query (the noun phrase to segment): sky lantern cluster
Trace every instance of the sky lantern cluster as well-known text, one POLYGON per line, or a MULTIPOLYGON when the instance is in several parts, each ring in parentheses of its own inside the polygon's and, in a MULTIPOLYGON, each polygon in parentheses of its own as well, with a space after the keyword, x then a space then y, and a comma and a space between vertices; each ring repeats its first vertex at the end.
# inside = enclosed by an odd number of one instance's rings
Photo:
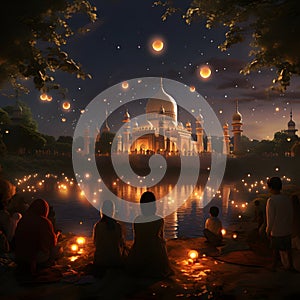
POLYGON ((46 102, 51 102, 52 100, 52 96, 45 93, 42 93, 40 96, 40 100, 46 102))

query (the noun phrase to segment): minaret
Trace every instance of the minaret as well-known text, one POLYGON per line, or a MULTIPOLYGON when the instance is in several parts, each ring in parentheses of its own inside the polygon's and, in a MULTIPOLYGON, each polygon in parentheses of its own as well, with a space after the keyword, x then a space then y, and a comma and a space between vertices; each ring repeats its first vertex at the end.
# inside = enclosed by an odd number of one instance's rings
POLYGON ((128 112, 128 109, 126 109, 126 111, 124 115, 123 121, 121 122, 125 123, 124 127, 123 136, 123 151, 124 153, 128 153, 130 150, 130 135, 131 129, 130 120, 130 116, 128 112))
POLYGON ((163 106, 161 105, 160 111, 159 122, 159 149, 166 150, 166 143, 165 126, 165 110, 163 106))
POLYGON ((186 122, 186 126, 185 126, 187 131, 191 134, 192 132, 192 128, 191 123, 192 122, 188 121, 186 122))
POLYGON ((196 120, 196 127, 197 145, 197 152, 200 153, 204 151, 203 136, 203 118, 201 114, 200 113, 196 120))
POLYGON ((212 151, 211 137, 209 134, 207 137, 207 152, 211 153, 212 151))
POLYGON ((223 153, 224 155, 228 155, 230 152, 230 140, 229 131, 229 127, 228 123, 225 123, 223 126, 223 135, 224 133, 223 142, 223 153))
POLYGON ((84 131, 84 144, 83 155, 89 155, 90 151, 90 136, 89 127, 87 127, 84 131))
POLYGON ((117 140, 117 153, 123 152, 122 151, 122 136, 120 135, 118 135, 117 140))
POLYGON ((108 122, 107 117, 108 113, 106 109, 106 117, 105 126, 103 128, 102 132, 109 132, 110 130, 109 125, 108 127, 108 122))
POLYGON ((296 125, 292 118, 293 117, 292 114, 292 110, 291 108, 290 115, 290 121, 288 123, 288 128, 289 129, 285 130, 285 134, 286 132, 290 137, 294 137, 296 136, 296 132, 298 131, 295 127, 296 125))
POLYGON ((238 108, 238 100, 236 100, 236 110, 232 118, 232 128, 234 143, 234 147, 233 149, 234 153, 241 151, 241 136, 243 131, 241 128, 243 124, 242 123, 242 115, 239 113, 238 108))

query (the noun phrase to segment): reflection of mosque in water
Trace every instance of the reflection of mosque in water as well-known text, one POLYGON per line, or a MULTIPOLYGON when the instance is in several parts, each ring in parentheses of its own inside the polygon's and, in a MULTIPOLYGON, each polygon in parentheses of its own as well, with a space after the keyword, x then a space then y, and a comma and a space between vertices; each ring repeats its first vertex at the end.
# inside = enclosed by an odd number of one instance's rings
MULTIPOLYGON (((176 193, 174 194, 174 198, 170 198, 162 203, 161 204, 162 213, 174 205, 176 205, 176 199, 184 199, 188 193, 192 195, 173 213, 165 218, 166 227, 165 229, 167 238, 174 238, 188 236, 190 237, 202 235, 202 231, 205 221, 209 214, 209 208, 212 204, 218 206, 220 210, 220 217, 226 226, 232 212, 230 208, 231 201, 236 197, 233 185, 223 184, 217 192, 208 186, 199 185, 196 187, 187 184, 175 189, 176 193)), ((117 196, 124 199, 138 203, 141 195, 146 191, 146 188, 136 188, 119 182, 113 189, 117 196)), ((170 193, 174 187, 172 184, 155 185, 151 190, 159 198, 170 193)), ((129 209, 127 204, 122 209, 127 210, 128 218, 132 214, 136 213, 129 209)))
MULTIPOLYGON (((212 150, 211 136, 205 136, 203 125, 203 118, 200 113, 195 120, 195 125, 188 121, 184 126, 178 119, 178 113, 177 104, 173 97, 166 93, 161 82, 160 88, 154 99, 150 98, 146 105, 146 118, 139 122, 133 122, 127 109, 123 118, 123 131, 117 137, 117 145, 115 151, 118 153, 141 154, 145 154, 162 153, 170 155, 178 154, 189 155, 193 155, 206 152, 210 153, 212 150), (193 134, 193 126, 195 129, 195 134, 193 134)), ((236 104, 236 110, 232 117, 233 147, 233 151, 239 151, 242 129, 242 117, 236 104)), ((223 154, 230 154, 230 145, 229 126, 226 122, 223 127, 223 154)), ((101 132, 110 131, 107 122, 96 140, 100 141, 101 132)), ((86 144, 84 148, 88 150, 88 139, 86 138, 86 144)))

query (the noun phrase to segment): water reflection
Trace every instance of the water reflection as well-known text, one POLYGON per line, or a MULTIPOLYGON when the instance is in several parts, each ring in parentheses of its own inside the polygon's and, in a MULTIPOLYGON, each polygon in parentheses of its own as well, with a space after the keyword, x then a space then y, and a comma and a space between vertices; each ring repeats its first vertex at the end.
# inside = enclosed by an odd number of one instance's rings
MULTIPOLYGON (((163 211, 171 207, 190 194, 188 200, 181 205, 176 211, 165 218, 165 234, 166 238, 193 237, 201 236, 205 221, 209 214, 209 208, 212 204, 220 208, 220 217, 225 228, 233 222, 239 222, 248 205, 248 201, 254 198, 257 193, 265 191, 265 185, 266 179, 257 180, 246 178, 234 184, 230 184, 225 181, 217 192, 209 187, 204 188, 206 183, 205 179, 199 182, 196 188, 187 183, 174 190, 176 183, 171 180, 162 182, 151 189, 159 199, 168 194, 173 188, 173 193, 172 197, 168 197, 166 201, 161 201, 158 204, 163 211), (253 189, 249 193, 249 185, 253 189), (212 198, 211 202, 208 205, 208 201, 212 198)), ((20 179, 16 179, 16 183, 19 193, 32 199, 40 197, 44 198, 53 206, 56 213, 57 226, 65 232, 73 232, 79 235, 91 235, 93 225, 99 218, 99 212, 88 202, 73 178, 69 178, 63 175, 65 174, 55 175, 48 174, 44 176, 37 174, 33 174, 20 179)), ((130 202, 138 203, 141 195, 147 188, 135 188, 119 180, 111 180, 111 190, 119 197, 128 201, 122 201, 122 205, 117 209, 125 211, 128 216, 133 218, 140 212, 136 212, 130 208, 130 202)), ((107 199, 102 199, 101 194, 101 189, 92 186, 87 191, 98 204, 107 199)), ((132 224, 124 224, 126 228, 126 234, 128 239, 132 239, 132 224)), ((285 181, 290 182, 289 177, 285 181)))
MULTIPOLYGON (((190 197, 173 213, 165 218, 165 234, 166 238, 190 237, 197 237, 202 235, 203 227, 206 219, 209 215, 209 208, 212 204, 218 206, 220 210, 220 217, 225 227, 233 220, 238 220, 238 215, 242 214, 246 207, 245 203, 251 196, 250 192, 240 193, 236 186, 232 184, 223 183, 218 191, 213 190, 208 185, 205 189, 205 180, 200 181, 195 188, 191 185, 187 183, 174 190, 175 183, 170 180, 155 186, 151 189, 158 199, 168 194, 173 190, 173 195, 166 200, 158 203, 163 211, 173 206, 178 201, 185 198, 190 194, 190 197), (212 201, 208 204, 208 202, 212 197, 212 201)), ((49 175, 43 176, 36 174, 19 179, 16 179, 17 185, 20 192, 33 199, 39 197, 45 198, 54 207, 56 214, 57 226, 65 232, 73 232, 79 235, 91 235, 93 225, 99 218, 99 212, 87 200, 73 178, 69 178, 65 176, 49 175)), ((122 201, 122 206, 117 209, 122 210, 130 217, 134 218, 137 213, 130 208, 130 202, 138 203, 141 195, 148 188, 134 187, 119 180, 111 180, 111 190, 119 197, 128 201, 122 201)), ((92 186, 86 190, 100 206, 101 202, 105 200, 101 196, 101 190, 96 186, 92 186)), ((132 224, 125 224, 127 239, 132 239, 132 224)))

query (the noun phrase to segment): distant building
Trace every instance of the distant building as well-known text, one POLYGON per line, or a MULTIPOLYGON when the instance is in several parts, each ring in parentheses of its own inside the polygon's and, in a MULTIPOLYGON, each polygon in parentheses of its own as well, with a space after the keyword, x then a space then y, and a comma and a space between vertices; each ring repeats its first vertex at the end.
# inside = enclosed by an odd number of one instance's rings
POLYGON ((238 102, 236 99, 236 110, 232 117, 232 124, 233 142, 233 152, 236 153, 240 152, 242 150, 241 147, 242 147, 241 142, 241 138, 243 130, 241 129, 243 124, 242 121, 242 116, 238 110, 238 102))
MULTIPOLYGON (((159 90, 155 97, 148 100, 146 106, 146 117, 142 121, 134 122, 132 121, 128 110, 125 111, 122 122, 124 123, 122 132, 116 136, 117 141, 115 150, 119 153, 142 154, 164 153, 170 155, 174 154, 195 155, 202 153, 209 153, 213 151, 212 146, 212 136, 205 136, 203 125, 204 123, 201 113, 197 116, 194 124, 195 134, 192 133, 193 124, 189 121, 184 124, 177 119, 177 104, 173 97, 166 92, 161 81, 159 90)), ((236 110, 233 116, 232 126, 232 130, 234 138, 234 151, 239 151, 241 146, 242 121, 242 117, 238 110, 238 103, 236 103, 236 110)), ((229 126, 226 122, 223 127, 223 154, 227 155, 230 154, 230 141, 229 126)), ((106 117, 105 124, 99 133, 97 139, 99 141, 100 135, 104 132, 110 132, 106 117)))
POLYGON ((290 119, 288 123, 288 129, 283 131, 285 132, 285 133, 289 135, 289 137, 294 138, 292 137, 297 137, 296 133, 298 130, 297 128, 296 130, 296 125, 294 121, 293 120, 292 110, 291 108, 290 115, 290 119))
MULTIPOLYGON (((184 155, 191 155, 205 151, 203 137, 204 137, 203 122, 203 117, 199 114, 195 121, 196 137, 195 141, 191 138, 192 134, 192 124, 188 121, 185 125, 177 120, 177 104, 173 97, 166 93, 161 82, 160 88, 155 97, 148 100, 146 107, 146 112, 147 118, 139 123, 132 124, 128 110, 124 113, 123 123, 125 123, 124 129, 122 135, 118 136, 117 151, 125 153, 137 153, 141 154, 158 153, 167 153, 171 154, 180 153, 184 155)), ((209 144, 206 151, 210 152, 211 150, 209 144)))
POLYGON ((19 102, 16 102, 10 115, 10 119, 12 123, 12 124, 17 125, 21 123, 23 119, 23 111, 22 107, 17 103, 19 102))

